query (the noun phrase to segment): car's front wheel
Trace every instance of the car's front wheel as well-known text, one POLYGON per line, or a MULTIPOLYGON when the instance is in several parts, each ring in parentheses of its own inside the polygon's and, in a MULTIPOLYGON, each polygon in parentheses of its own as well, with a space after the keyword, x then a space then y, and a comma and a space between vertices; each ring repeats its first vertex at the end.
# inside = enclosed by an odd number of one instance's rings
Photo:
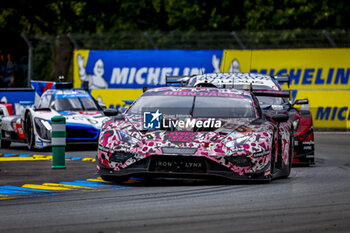
POLYGON ((27 142, 27 146, 29 150, 33 150, 34 148, 35 140, 34 131, 34 127, 31 115, 29 112, 25 119, 25 134, 27 142))
POLYGON ((129 177, 120 177, 105 175, 101 175, 101 178, 105 181, 109 181, 118 183, 122 183, 129 180, 129 177))
POLYGON ((289 164, 285 167, 283 176, 280 177, 284 178, 287 178, 290 174, 292 167, 293 160, 294 154, 294 137, 292 136, 290 137, 289 150, 289 164))

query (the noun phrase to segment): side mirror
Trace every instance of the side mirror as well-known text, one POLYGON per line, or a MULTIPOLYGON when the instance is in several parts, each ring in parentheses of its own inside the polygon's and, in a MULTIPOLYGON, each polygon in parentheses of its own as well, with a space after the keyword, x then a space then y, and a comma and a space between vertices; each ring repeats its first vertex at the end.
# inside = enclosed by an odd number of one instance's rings
POLYGON ((104 110, 107 108, 105 104, 103 102, 101 98, 102 97, 98 97, 96 100, 96 101, 99 106, 100 107, 104 110))
POLYGON ((142 90, 143 88, 143 93, 147 91, 149 88, 150 87, 144 86, 143 86, 142 90))
POLYGON ((272 118, 274 121, 279 123, 283 122, 287 122, 289 120, 289 116, 286 114, 275 114, 277 115, 273 115, 272 118))
POLYGON ((101 102, 97 104, 104 110, 106 109, 106 105, 103 103, 101 102))
POLYGON ((105 116, 109 116, 109 117, 118 115, 119 113, 117 110, 113 109, 105 109, 103 112, 105 116))
POLYGON ((308 99, 297 99, 299 100, 295 100, 293 104, 294 105, 304 105, 309 103, 308 99))

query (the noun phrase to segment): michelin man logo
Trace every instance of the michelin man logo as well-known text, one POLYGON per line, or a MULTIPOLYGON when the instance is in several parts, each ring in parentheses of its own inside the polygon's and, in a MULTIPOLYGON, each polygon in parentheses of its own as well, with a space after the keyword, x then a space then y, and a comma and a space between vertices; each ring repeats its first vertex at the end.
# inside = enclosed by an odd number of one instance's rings
POLYGON ((235 73, 240 72, 240 67, 239 63, 237 59, 234 59, 231 64, 229 69, 229 73, 235 73))
POLYGON ((214 54, 212 57, 212 64, 214 71, 214 73, 219 73, 220 71, 220 58, 219 58, 214 54))
MULTIPOLYGON (((220 58, 219 58, 214 54, 212 57, 212 64, 214 72, 214 73, 218 73, 221 72, 220 69, 220 58)), ((231 64, 229 68, 229 73, 233 73, 240 72, 240 65, 237 59, 234 59, 231 63, 231 64)))
POLYGON ((94 66, 93 72, 95 73, 91 74, 87 74, 86 72, 86 68, 84 66, 84 62, 85 58, 78 54, 77 59, 77 61, 79 69, 79 76, 82 82, 83 81, 88 81, 89 83, 89 89, 104 89, 108 88, 108 84, 107 83, 103 77, 104 71, 104 64, 102 60, 100 59, 97 60, 94 66))

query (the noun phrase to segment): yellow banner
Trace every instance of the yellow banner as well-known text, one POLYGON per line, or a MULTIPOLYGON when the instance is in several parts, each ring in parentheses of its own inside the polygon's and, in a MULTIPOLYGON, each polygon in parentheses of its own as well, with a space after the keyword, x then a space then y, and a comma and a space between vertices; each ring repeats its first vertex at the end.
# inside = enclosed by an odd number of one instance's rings
POLYGON ((86 66, 90 50, 74 50, 73 57, 73 84, 75 88, 80 88, 81 86, 81 80, 79 74, 79 67, 82 65, 85 67, 86 66), (82 64, 78 64, 78 61, 82 63, 82 64), (79 60, 78 58, 79 55, 79 60))
MULTIPOLYGON (((277 49, 275 50, 224 50, 221 66, 221 70, 225 72, 233 71, 250 72, 274 75, 278 75, 289 74, 291 82, 290 88, 295 89, 350 89, 350 49, 277 49)), ((284 88, 288 87, 285 83, 284 88)))
POLYGON ((91 94, 95 99, 100 100, 105 104, 107 108, 115 108, 119 106, 123 106, 124 104, 123 100, 135 100, 143 93, 143 89, 91 89, 91 94))
POLYGON ((319 128, 350 128, 350 106, 349 102, 350 98, 350 91, 328 90, 319 91, 307 90, 303 90, 297 92, 297 99, 309 98, 310 110, 312 114, 314 127, 319 128))

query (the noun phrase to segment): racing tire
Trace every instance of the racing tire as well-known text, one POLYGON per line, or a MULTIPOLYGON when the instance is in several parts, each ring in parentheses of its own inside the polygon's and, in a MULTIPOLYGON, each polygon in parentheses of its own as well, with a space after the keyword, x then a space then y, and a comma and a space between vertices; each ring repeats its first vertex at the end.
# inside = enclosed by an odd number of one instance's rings
POLYGON ((275 169, 276 164, 275 163, 275 156, 277 152, 278 154, 278 150, 276 153, 275 143, 275 139, 273 136, 273 143, 271 151, 271 159, 270 164, 271 162, 270 168, 271 178, 275 169))
POLYGON ((101 175, 101 177, 104 181, 108 181, 118 183, 122 183, 129 180, 129 177, 120 177, 105 175, 101 175))
POLYGON ((27 146, 29 150, 33 150, 34 149, 35 141, 34 130, 34 126, 32 120, 31 114, 29 112, 25 119, 25 134, 27 142, 27 146))
POLYGON ((1 148, 9 148, 11 144, 11 141, 1 140, 1 148))
POLYGON ((288 166, 286 166, 284 170, 285 170, 283 176, 282 174, 281 178, 288 178, 290 174, 292 167, 293 160, 294 154, 294 138, 292 135, 290 139, 289 150, 289 162, 288 166))

